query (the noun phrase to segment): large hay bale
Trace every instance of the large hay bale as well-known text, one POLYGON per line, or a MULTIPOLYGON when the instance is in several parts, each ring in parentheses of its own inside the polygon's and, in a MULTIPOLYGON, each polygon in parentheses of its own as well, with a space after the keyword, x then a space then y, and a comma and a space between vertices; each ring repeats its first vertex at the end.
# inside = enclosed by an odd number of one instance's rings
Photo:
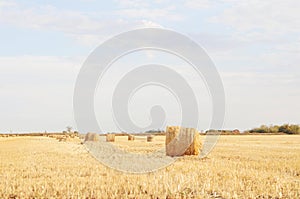
POLYGON ((134 141, 135 140, 135 136, 133 135, 128 135, 128 141, 134 141))
POLYGON ((147 138, 147 142, 152 142, 154 140, 154 136, 152 135, 148 135, 147 138))
POLYGON ((170 126, 172 127, 167 127, 166 134, 166 155, 171 156, 193 155, 198 155, 200 152, 201 148, 200 135, 198 131, 196 129, 192 128, 184 128, 177 126, 170 126))
POLYGON ((87 133, 85 137, 84 142, 89 141, 99 141, 99 135, 95 133, 87 133))
POLYGON ((115 140, 115 134, 106 134, 106 142, 114 142, 115 140))

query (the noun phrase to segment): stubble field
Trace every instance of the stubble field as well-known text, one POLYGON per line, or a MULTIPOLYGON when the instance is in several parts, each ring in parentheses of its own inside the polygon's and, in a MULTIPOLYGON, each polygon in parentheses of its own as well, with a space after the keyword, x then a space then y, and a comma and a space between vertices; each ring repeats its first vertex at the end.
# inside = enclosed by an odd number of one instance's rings
MULTIPOLYGON (((55 139, 46 137, 20 137, 0 138, 0 198, 300 198, 300 136, 276 135, 250 135, 239 136, 221 136, 217 145, 207 158, 201 160, 197 157, 187 156, 179 158, 173 165, 148 174, 133 174, 123 173, 104 166, 94 159, 85 149, 78 138, 64 142, 60 142, 55 139)), ((146 153, 164 147, 164 136, 157 136, 151 144, 142 139, 138 139, 133 142, 128 142, 126 137, 117 137, 115 144, 128 151, 146 153)))

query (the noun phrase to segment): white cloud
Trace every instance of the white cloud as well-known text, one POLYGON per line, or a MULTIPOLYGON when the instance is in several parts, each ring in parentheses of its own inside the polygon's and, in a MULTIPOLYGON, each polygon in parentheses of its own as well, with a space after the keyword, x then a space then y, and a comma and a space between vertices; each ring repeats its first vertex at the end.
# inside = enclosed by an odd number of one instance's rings
POLYGON ((217 5, 214 3, 216 3, 215 1, 207 0, 200 0, 202 1, 196 0, 187 0, 185 1, 184 2, 184 6, 190 9, 205 9, 210 8, 215 5, 217 5))
POLYGON ((164 8, 159 8, 155 9, 151 8, 132 8, 122 9, 116 12, 118 15, 130 18, 142 19, 157 20, 162 20, 162 19, 170 21, 180 21, 184 19, 185 18, 181 15, 175 12, 175 8, 173 7, 166 7, 164 8))
POLYGON ((3 7, 9 7, 14 6, 17 4, 15 2, 11 1, 2 0, 1 2, 0 0, 0 8, 3 7))
POLYGON ((54 31, 62 32, 68 36, 70 36, 80 43, 86 45, 93 45, 112 35, 128 30, 145 27, 161 27, 160 25, 152 21, 143 19, 135 20, 125 20, 116 16, 118 15, 107 17, 105 13, 101 15, 94 13, 88 13, 66 10, 61 10, 53 6, 48 5, 29 8, 23 6, 19 4, 14 4, 14 6, 9 6, 3 3, 4 7, 0 8, 0 24, 6 24, 18 27, 41 30, 54 31), (106 17, 105 21, 102 17, 106 17))
POLYGON ((283 1, 279 0, 269 1, 261 1, 257 0, 249 1, 243 0, 239 1, 223 0, 223 2, 228 3, 230 7, 225 9, 223 13, 219 16, 213 17, 211 21, 225 24, 230 26, 236 30, 241 37, 258 38, 266 38, 264 39, 273 38, 281 35, 288 34, 299 34, 300 30, 300 13, 299 15, 300 2, 296 0, 289 0, 283 1))
POLYGON ((95 32, 78 34, 74 33, 75 34, 67 34, 73 37, 77 42, 83 45, 90 46, 98 45, 98 44, 115 35, 125 31, 140 28, 159 27, 163 27, 160 25, 155 23, 155 22, 144 20, 140 20, 132 22, 127 21, 123 20, 115 20, 111 22, 113 23, 107 23, 103 29, 103 30, 95 32))
POLYGON ((168 0, 156 0, 152 1, 138 0, 117 0, 118 6, 121 8, 115 13, 123 18, 145 19, 148 20, 157 20, 162 21, 160 20, 175 21, 180 21, 184 19, 184 16, 178 13, 177 10, 176 5, 178 5, 173 3, 175 2, 171 2, 168 0))
POLYGON ((136 8, 147 7, 149 6, 149 3, 144 0, 115 0, 115 3, 116 1, 119 5, 119 6, 123 7, 127 7, 132 8, 132 7, 136 8))
POLYGON ((56 8, 52 6, 41 6, 34 8, 27 8, 20 5, 17 5, 13 7, 6 9, 2 9, 0 15, 0 23, 7 24, 26 28, 41 29, 45 29, 63 31, 69 33, 75 33, 73 32, 79 33, 85 31, 94 31, 102 27, 94 20, 90 20, 88 16, 86 16, 79 12, 70 11, 66 11, 62 12, 56 8))

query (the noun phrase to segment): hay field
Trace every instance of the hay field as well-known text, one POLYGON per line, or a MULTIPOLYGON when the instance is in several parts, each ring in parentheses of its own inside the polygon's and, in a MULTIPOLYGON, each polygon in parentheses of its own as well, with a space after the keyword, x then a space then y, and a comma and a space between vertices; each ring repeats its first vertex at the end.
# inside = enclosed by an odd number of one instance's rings
MULTIPOLYGON (((271 136, 222 136, 213 152, 205 159, 200 160, 195 157, 182 157, 175 164, 153 173, 136 175, 123 173, 113 170, 102 165, 89 155, 78 139, 72 141, 60 142, 55 139, 46 137, 22 137, 0 138, 0 198, 137 198, 300 198, 300 136, 277 135, 271 136)), ((133 152, 150 152, 164 146, 164 136, 155 137, 153 142, 147 144, 146 139, 139 138, 132 142, 127 141, 127 137, 116 137, 115 145, 133 152)))

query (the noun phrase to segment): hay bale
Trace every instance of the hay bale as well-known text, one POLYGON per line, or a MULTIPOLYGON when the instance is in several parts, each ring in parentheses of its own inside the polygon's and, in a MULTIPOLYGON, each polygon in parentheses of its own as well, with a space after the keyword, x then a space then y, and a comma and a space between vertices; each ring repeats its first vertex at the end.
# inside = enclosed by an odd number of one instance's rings
POLYGON ((135 140, 135 136, 133 135, 128 135, 128 141, 134 141, 135 140))
POLYGON ((85 137, 84 142, 89 141, 99 141, 99 135, 95 133, 89 133, 91 132, 87 133, 85 137))
POLYGON ((61 142, 66 142, 67 140, 67 138, 65 137, 62 137, 58 138, 58 141, 61 142))
POLYGON ((115 134, 106 134, 106 142, 114 142, 115 140, 115 134))
POLYGON ((240 131, 237 129, 235 129, 231 132, 233 132, 233 134, 240 134, 240 131))
POLYGON ((154 136, 152 135, 148 135, 147 138, 147 142, 153 142, 154 138, 154 136))
POLYGON ((172 127, 167 127, 166 134, 166 143, 165 141, 166 147, 166 155, 171 156, 194 155, 199 155, 202 145, 201 147, 200 135, 198 131, 196 129, 192 128, 184 128, 177 126, 170 126, 172 127))

